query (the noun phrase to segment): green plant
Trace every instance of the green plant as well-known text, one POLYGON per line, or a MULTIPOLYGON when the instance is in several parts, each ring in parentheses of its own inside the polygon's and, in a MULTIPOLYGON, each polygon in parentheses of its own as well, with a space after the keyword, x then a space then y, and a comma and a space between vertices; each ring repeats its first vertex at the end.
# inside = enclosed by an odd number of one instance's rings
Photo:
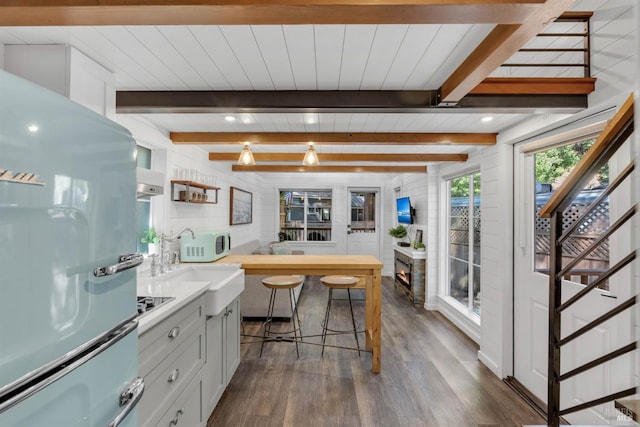
POLYGON ((152 226, 152 228, 145 230, 143 235, 140 239, 142 243, 148 243, 155 244, 160 243, 161 239, 161 237, 157 234, 156 230, 152 226))
POLYGON ((402 225, 397 225, 399 226, 389 229, 389 235, 395 238, 401 239, 407 236, 407 231, 406 227, 402 225))
POLYGON ((425 244, 422 242, 419 242, 415 243, 415 249, 425 249, 425 244))

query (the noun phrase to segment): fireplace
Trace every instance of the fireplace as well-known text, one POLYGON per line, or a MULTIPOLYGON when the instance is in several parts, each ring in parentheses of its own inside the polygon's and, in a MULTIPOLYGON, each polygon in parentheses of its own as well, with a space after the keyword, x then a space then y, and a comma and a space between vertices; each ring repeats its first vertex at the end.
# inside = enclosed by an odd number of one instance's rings
POLYGON ((421 305, 425 303, 425 283, 426 255, 424 252, 414 251, 409 248, 402 248, 396 247, 394 251, 394 279, 395 288, 404 293, 412 303, 421 305))
POLYGON ((399 284, 411 290, 412 280, 412 272, 413 264, 410 258, 407 262, 405 255, 400 254, 400 256, 396 255, 395 260, 395 281, 399 284))

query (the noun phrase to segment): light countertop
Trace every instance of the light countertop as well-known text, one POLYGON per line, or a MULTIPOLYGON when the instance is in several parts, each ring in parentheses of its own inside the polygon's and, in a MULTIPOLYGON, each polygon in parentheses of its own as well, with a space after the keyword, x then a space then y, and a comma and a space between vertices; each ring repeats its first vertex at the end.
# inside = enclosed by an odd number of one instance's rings
POLYGON ((239 269, 240 265, 234 264, 189 263, 182 263, 179 268, 155 277, 151 277, 148 268, 141 268, 137 275, 137 296, 172 297, 176 298, 144 314, 138 318, 138 335, 141 335, 161 321, 206 292, 212 285, 216 283, 221 274, 231 274, 239 269), (203 280, 208 273, 212 276, 212 280, 203 280))
POLYGON ((419 251, 413 248, 409 247, 403 247, 399 246, 396 244, 393 245, 394 250, 396 250, 414 259, 426 259, 426 251, 419 251))

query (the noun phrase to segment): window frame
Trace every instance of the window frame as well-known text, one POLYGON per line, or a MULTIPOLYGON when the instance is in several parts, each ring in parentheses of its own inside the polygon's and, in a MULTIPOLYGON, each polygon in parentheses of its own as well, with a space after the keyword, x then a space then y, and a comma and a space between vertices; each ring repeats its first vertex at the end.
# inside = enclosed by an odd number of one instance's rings
MULTIPOLYGON (((149 243, 144 243, 140 240, 142 236, 140 232, 151 228, 153 223, 153 212, 151 199, 136 199, 136 229, 138 226, 138 215, 143 211, 142 206, 146 206, 144 210, 148 213, 146 228, 143 230, 136 230, 136 248, 137 252, 145 254, 151 254, 150 250, 149 243)), ((136 142, 136 167, 151 169, 153 162, 154 149, 136 142), (148 162, 142 165, 138 157, 138 150, 141 149, 148 153, 148 162)))
MULTIPOLYGON (((276 216, 278 220, 277 226, 278 234, 283 233, 282 226, 279 220, 281 213, 281 194, 286 192, 297 193, 303 193, 304 203, 302 207, 303 211, 303 240, 286 240, 287 242, 294 243, 333 243, 334 227, 334 218, 335 192, 333 188, 293 188, 287 187, 285 188, 277 188, 276 195, 277 200, 276 205, 277 212, 276 216), (330 225, 329 229, 330 238, 325 240, 309 240, 308 218, 309 214, 317 213, 317 211, 311 213, 310 209, 321 209, 312 207, 308 203, 309 198, 306 193, 313 193, 316 192, 326 192, 330 194, 331 206, 330 205, 329 221, 330 225)), ((320 211, 320 218, 324 218, 324 213, 320 211)))
MULTIPOLYGON (((481 317, 481 306, 478 313, 473 310, 475 296, 473 283, 476 275, 473 268, 477 267, 480 284, 480 294, 482 290, 482 276, 481 239, 479 244, 480 252, 477 257, 479 264, 474 263, 475 252, 474 247, 474 233, 482 233, 482 224, 480 220, 480 228, 476 231, 474 224, 475 214, 474 175, 479 174, 479 183, 482 179, 481 170, 478 166, 458 171, 452 174, 442 177, 443 202, 442 207, 443 229, 441 234, 442 238, 444 256, 442 260, 443 279, 441 287, 441 295, 449 304, 475 323, 479 324, 481 317), (469 248, 467 260, 463 260, 452 256, 450 251, 451 241, 451 182, 462 177, 469 177, 469 201, 468 242, 469 248), (450 260, 454 258, 467 263, 468 271, 468 304, 464 304, 451 295, 450 268, 450 260)), ((482 185, 480 185, 480 207, 482 202, 482 185)))

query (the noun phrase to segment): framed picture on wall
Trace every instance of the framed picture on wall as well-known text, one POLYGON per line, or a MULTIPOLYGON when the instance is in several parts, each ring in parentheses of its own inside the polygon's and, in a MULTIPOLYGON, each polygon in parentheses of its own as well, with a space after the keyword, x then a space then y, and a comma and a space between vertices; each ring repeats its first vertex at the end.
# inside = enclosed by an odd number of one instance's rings
POLYGON ((415 241, 414 244, 416 244, 421 243, 423 238, 423 230, 419 229, 417 230, 416 231, 415 241))
POLYGON ((230 187, 230 225, 248 224, 252 222, 252 193, 240 189, 236 187, 230 187))

